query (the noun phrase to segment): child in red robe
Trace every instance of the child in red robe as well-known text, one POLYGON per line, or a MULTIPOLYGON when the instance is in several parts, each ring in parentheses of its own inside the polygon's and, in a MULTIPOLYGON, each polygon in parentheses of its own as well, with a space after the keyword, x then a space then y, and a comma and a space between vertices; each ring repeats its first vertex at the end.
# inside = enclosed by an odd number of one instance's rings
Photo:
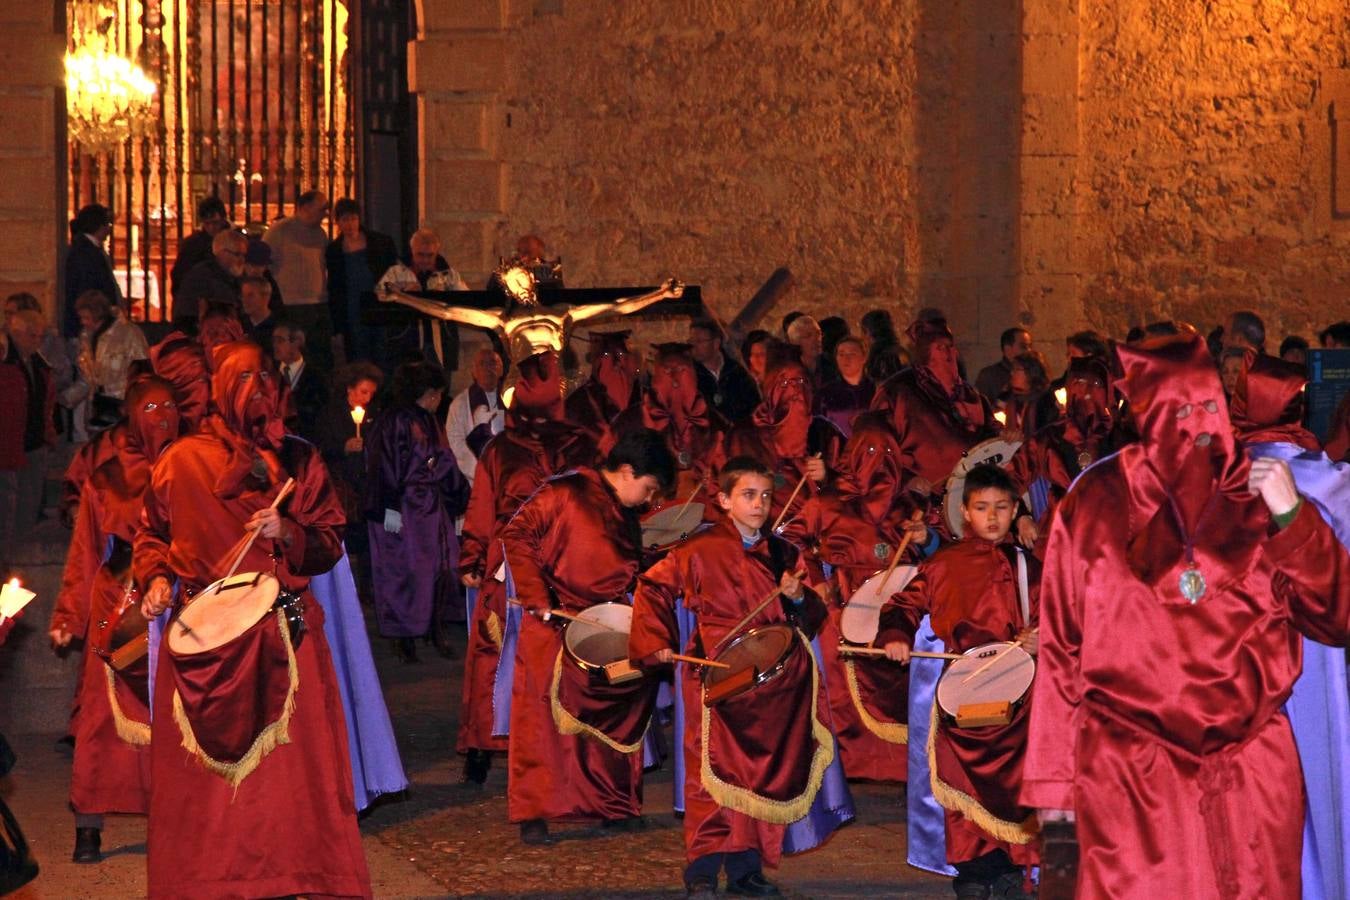
POLYGON ((678 643, 677 600, 697 618, 696 627, 684 654, 707 659, 750 632, 788 625, 790 638, 779 674, 738 696, 708 706, 701 681, 690 676, 680 680, 686 709, 701 714, 701 726, 692 723, 684 730, 686 883, 690 896, 713 896, 721 869, 726 868, 729 894, 776 896, 779 890, 762 875, 762 864, 777 866, 782 850, 784 827, 807 814, 834 753, 834 740, 816 707, 817 676, 809 641, 825 620, 825 606, 815 593, 805 588, 797 571, 797 552, 788 542, 762 532, 772 503, 773 479, 768 467, 751 457, 729 459, 720 474, 718 504, 727 514, 721 522, 694 536, 639 578, 628 655, 646 669, 671 663, 678 643))
MULTIPOLYGON (((1018 641, 1028 653, 1036 653, 1036 590, 1040 568, 1033 559, 1007 540, 1018 501, 1016 489, 1009 475, 995 465, 980 465, 969 471, 964 486, 962 507, 966 538, 937 552, 922 564, 918 575, 882 609, 877 640, 893 661, 908 662, 918 623, 927 612, 934 632, 950 652, 961 653, 993 642, 1018 641)), ((945 810, 947 859, 959 872, 953 884, 957 898, 1025 898, 1020 867, 1036 863, 1034 812, 1018 805, 1022 763, 1027 741, 1028 703, 1017 705, 1008 724, 962 727, 940 714, 930 733, 929 752, 934 795, 945 810)))

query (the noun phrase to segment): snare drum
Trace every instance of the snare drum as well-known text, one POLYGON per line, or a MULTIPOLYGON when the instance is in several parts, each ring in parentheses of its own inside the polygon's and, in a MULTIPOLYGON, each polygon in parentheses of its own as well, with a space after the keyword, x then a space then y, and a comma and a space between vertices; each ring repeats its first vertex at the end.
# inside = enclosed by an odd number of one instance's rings
POLYGON ((298 648, 305 630, 301 608, 301 596, 282 590, 276 577, 265 573, 252 572, 239 574, 212 584, 197 594, 170 622, 167 638, 169 648, 176 654, 185 655, 216 649, 238 637, 276 609, 282 609, 285 613, 293 645, 298 648))
POLYGON ((575 619, 568 622, 563 635, 563 641, 566 657, 578 668, 599 679, 606 680, 606 665, 628 659, 628 643, 632 619, 632 607, 625 603, 607 602, 594 605, 577 614, 575 619))
POLYGON ((703 521, 705 510, 705 504, 696 502, 689 503, 686 507, 682 502, 657 510, 642 520, 642 545, 645 550, 659 552, 672 549, 697 531, 703 521))
POLYGON ((909 565, 898 565, 882 585, 882 578, 886 571, 876 572, 860 585, 848 599, 840 614, 840 631, 845 640, 852 644, 869 645, 875 640, 879 629, 879 615, 882 605, 894 594, 904 589, 918 572, 917 567, 909 565))
POLYGON ((728 644, 713 657, 715 661, 728 664, 731 668, 706 667, 703 676, 706 704, 710 706, 741 695, 772 680, 782 673, 792 653, 799 649, 795 629, 788 625, 769 625, 748 631, 728 644))
POLYGON ((1023 700, 1031 686, 1036 668, 1034 658, 1020 646, 1014 646, 1009 642, 994 642, 965 651, 963 659, 952 662, 939 681, 936 694, 937 703, 943 712, 959 721, 962 717, 962 709, 980 705, 1004 704, 1010 709, 1015 707, 1023 700), (1003 655, 995 663, 975 677, 969 677, 987 663, 991 657, 999 653, 1003 655))
POLYGON ((963 536, 964 522, 962 511, 962 494, 967 473, 976 466, 988 463, 996 464, 1006 469, 1020 446, 1020 441, 1006 441, 1000 438, 994 438, 982 442, 967 450, 947 480, 944 498, 944 514, 952 535, 958 539, 963 536))

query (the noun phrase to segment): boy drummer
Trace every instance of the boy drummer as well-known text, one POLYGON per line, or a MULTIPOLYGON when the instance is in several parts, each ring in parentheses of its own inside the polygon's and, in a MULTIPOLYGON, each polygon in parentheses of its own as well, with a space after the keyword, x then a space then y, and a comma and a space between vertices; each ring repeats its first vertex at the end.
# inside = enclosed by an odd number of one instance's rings
MULTIPOLYGON (((816 711, 817 679, 806 635, 813 635, 826 618, 825 605, 796 575, 797 552, 788 542, 762 532, 771 505, 774 485, 771 471, 755 458, 735 456, 720 470, 718 504, 727 514, 719 523, 697 534, 638 579, 629 649, 631 660, 647 668, 671 663, 679 642, 677 600, 697 620, 683 654, 711 658, 739 638, 755 630, 785 625, 793 626, 780 673, 741 695, 708 706, 699 678, 681 678, 684 700, 692 720, 684 735, 686 812, 684 822, 687 863, 684 877, 690 896, 713 896, 720 870, 726 867, 729 895, 776 896, 780 891, 762 875, 762 864, 776 866, 782 851, 784 827, 807 814, 833 753, 833 738, 816 711)), ((772 669, 774 660, 766 660, 761 673, 772 669)))
MULTIPOLYGON (((961 653, 994 642, 1017 640, 1027 653, 1037 653, 1037 589, 1040 567, 1033 557, 1015 547, 1007 538, 1018 506, 1015 485, 1001 468, 988 464, 975 467, 966 476, 962 504, 966 538, 942 549, 922 564, 916 577, 882 609, 877 640, 891 659, 904 664, 909 660, 916 629, 925 613, 929 614, 933 630, 950 652, 961 653)), ((1035 816, 1017 803, 1030 711, 1024 699, 1006 724, 963 727, 940 715, 928 746, 934 795, 945 809, 947 860, 958 872, 953 885, 958 898, 1024 898, 1021 867, 1035 863, 1035 816)))

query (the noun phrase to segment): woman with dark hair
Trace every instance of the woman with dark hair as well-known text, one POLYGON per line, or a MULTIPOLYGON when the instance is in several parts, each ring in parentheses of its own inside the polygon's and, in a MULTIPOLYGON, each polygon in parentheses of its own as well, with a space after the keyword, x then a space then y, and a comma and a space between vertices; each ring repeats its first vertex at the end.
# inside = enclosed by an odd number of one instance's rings
POLYGON ((901 346, 889 312, 883 309, 874 309, 864 314, 860 321, 860 326, 868 351, 865 373, 866 377, 879 384, 910 364, 901 346))
POLYGON ((742 358, 748 371, 758 387, 762 390, 767 363, 767 348, 773 337, 768 331, 761 329, 755 329, 748 333, 741 345, 742 358))
POLYGON ((347 359, 369 359, 373 354, 372 329, 361 326, 360 317, 363 296, 373 293, 377 279, 398 261, 398 252, 393 239, 381 233, 367 230, 362 226, 360 208, 355 200, 344 198, 337 201, 333 208, 332 219, 340 234, 328 244, 325 252, 329 305, 332 317, 334 334, 342 337, 344 353, 347 359))
POLYGON ((875 384, 865 373, 866 353, 862 339, 852 336, 845 336, 836 343, 834 350, 834 361, 841 375, 822 387, 816 399, 816 414, 829 419, 841 430, 845 437, 851 436, 853 419, 858 415, 868 410, 875 391, 875 384))
POLYGON ((999 397, 996 406, 996 417, 1003 416, 1002 426, 1005 430, 1024 431, 1031 422, 1031 412, 1049 384, 1045 360, 1037 351, 1032 350, 1014 357, 1011 363, 1009 386, 999 397))
POLYGON ((367 481, 365 495, 365 517, 369 533, 377 624, 381 635, 394 639, 395 653, 405 662, 416 661, 415 637, 428 637, 443 656, 450 653, 445 615, 455 591, 450 575, 458 565, 458 544, 452 523, 465 507, 469 490, 435 416, 447 387, 442 369, 425 361, 402 364, 393 375, 391 408, 379 417, 366 436, 367 481))
POLYGON ((347 525, 344 539, 363 597, 370 597, 369 549, 368 534, 362 507, 367 477, 363 438, 375 427, 372 403, 384 379, 382 370, 368 362, 358 361, 340 368, 334 374, 335 390, 324 408, 314 429, 316 443, 328 468, 335 489, 347 515, 347 525), (361 408, 362 425, 358 428, 354 411, 361 408))

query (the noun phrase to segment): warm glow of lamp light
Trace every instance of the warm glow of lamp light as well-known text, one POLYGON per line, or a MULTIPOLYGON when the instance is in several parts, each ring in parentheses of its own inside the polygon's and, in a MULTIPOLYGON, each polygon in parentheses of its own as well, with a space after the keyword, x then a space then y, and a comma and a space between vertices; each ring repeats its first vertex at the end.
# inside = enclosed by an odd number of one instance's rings
POLYGON ((502 400, 503 408, 509 408, 511 407, 514 394, 514 385, 505 389, 502 395, 502 400))
POLYGON ((1006 425, 1007 421, 1007 413, 1001 410, 993 412, 994 419, 1002 426, 1006 425))
POLYGON ((90 152, 110 150, 142 131, 150 123, 156 85, 140 68, 126 58, 101 48, 83 47, 65 56, 68 120, 71 137, 90 152))
POLYGON ((356 437, 360 439, 361 427, 365 417, 365 411, 364 407, 358 405, 351 409, 351 417, 356 427, 356 437))
POLYGON ((1054 390, 1054 395, 1057 403, 1061 408, 1065 408, 1067 403, 1067 391, 1063 386, 1054 390))
POLYGON ((0 618, 12 618, 36 596, 34 592, 24 589, 17 578, 13 578, 0 587, 0 618))

